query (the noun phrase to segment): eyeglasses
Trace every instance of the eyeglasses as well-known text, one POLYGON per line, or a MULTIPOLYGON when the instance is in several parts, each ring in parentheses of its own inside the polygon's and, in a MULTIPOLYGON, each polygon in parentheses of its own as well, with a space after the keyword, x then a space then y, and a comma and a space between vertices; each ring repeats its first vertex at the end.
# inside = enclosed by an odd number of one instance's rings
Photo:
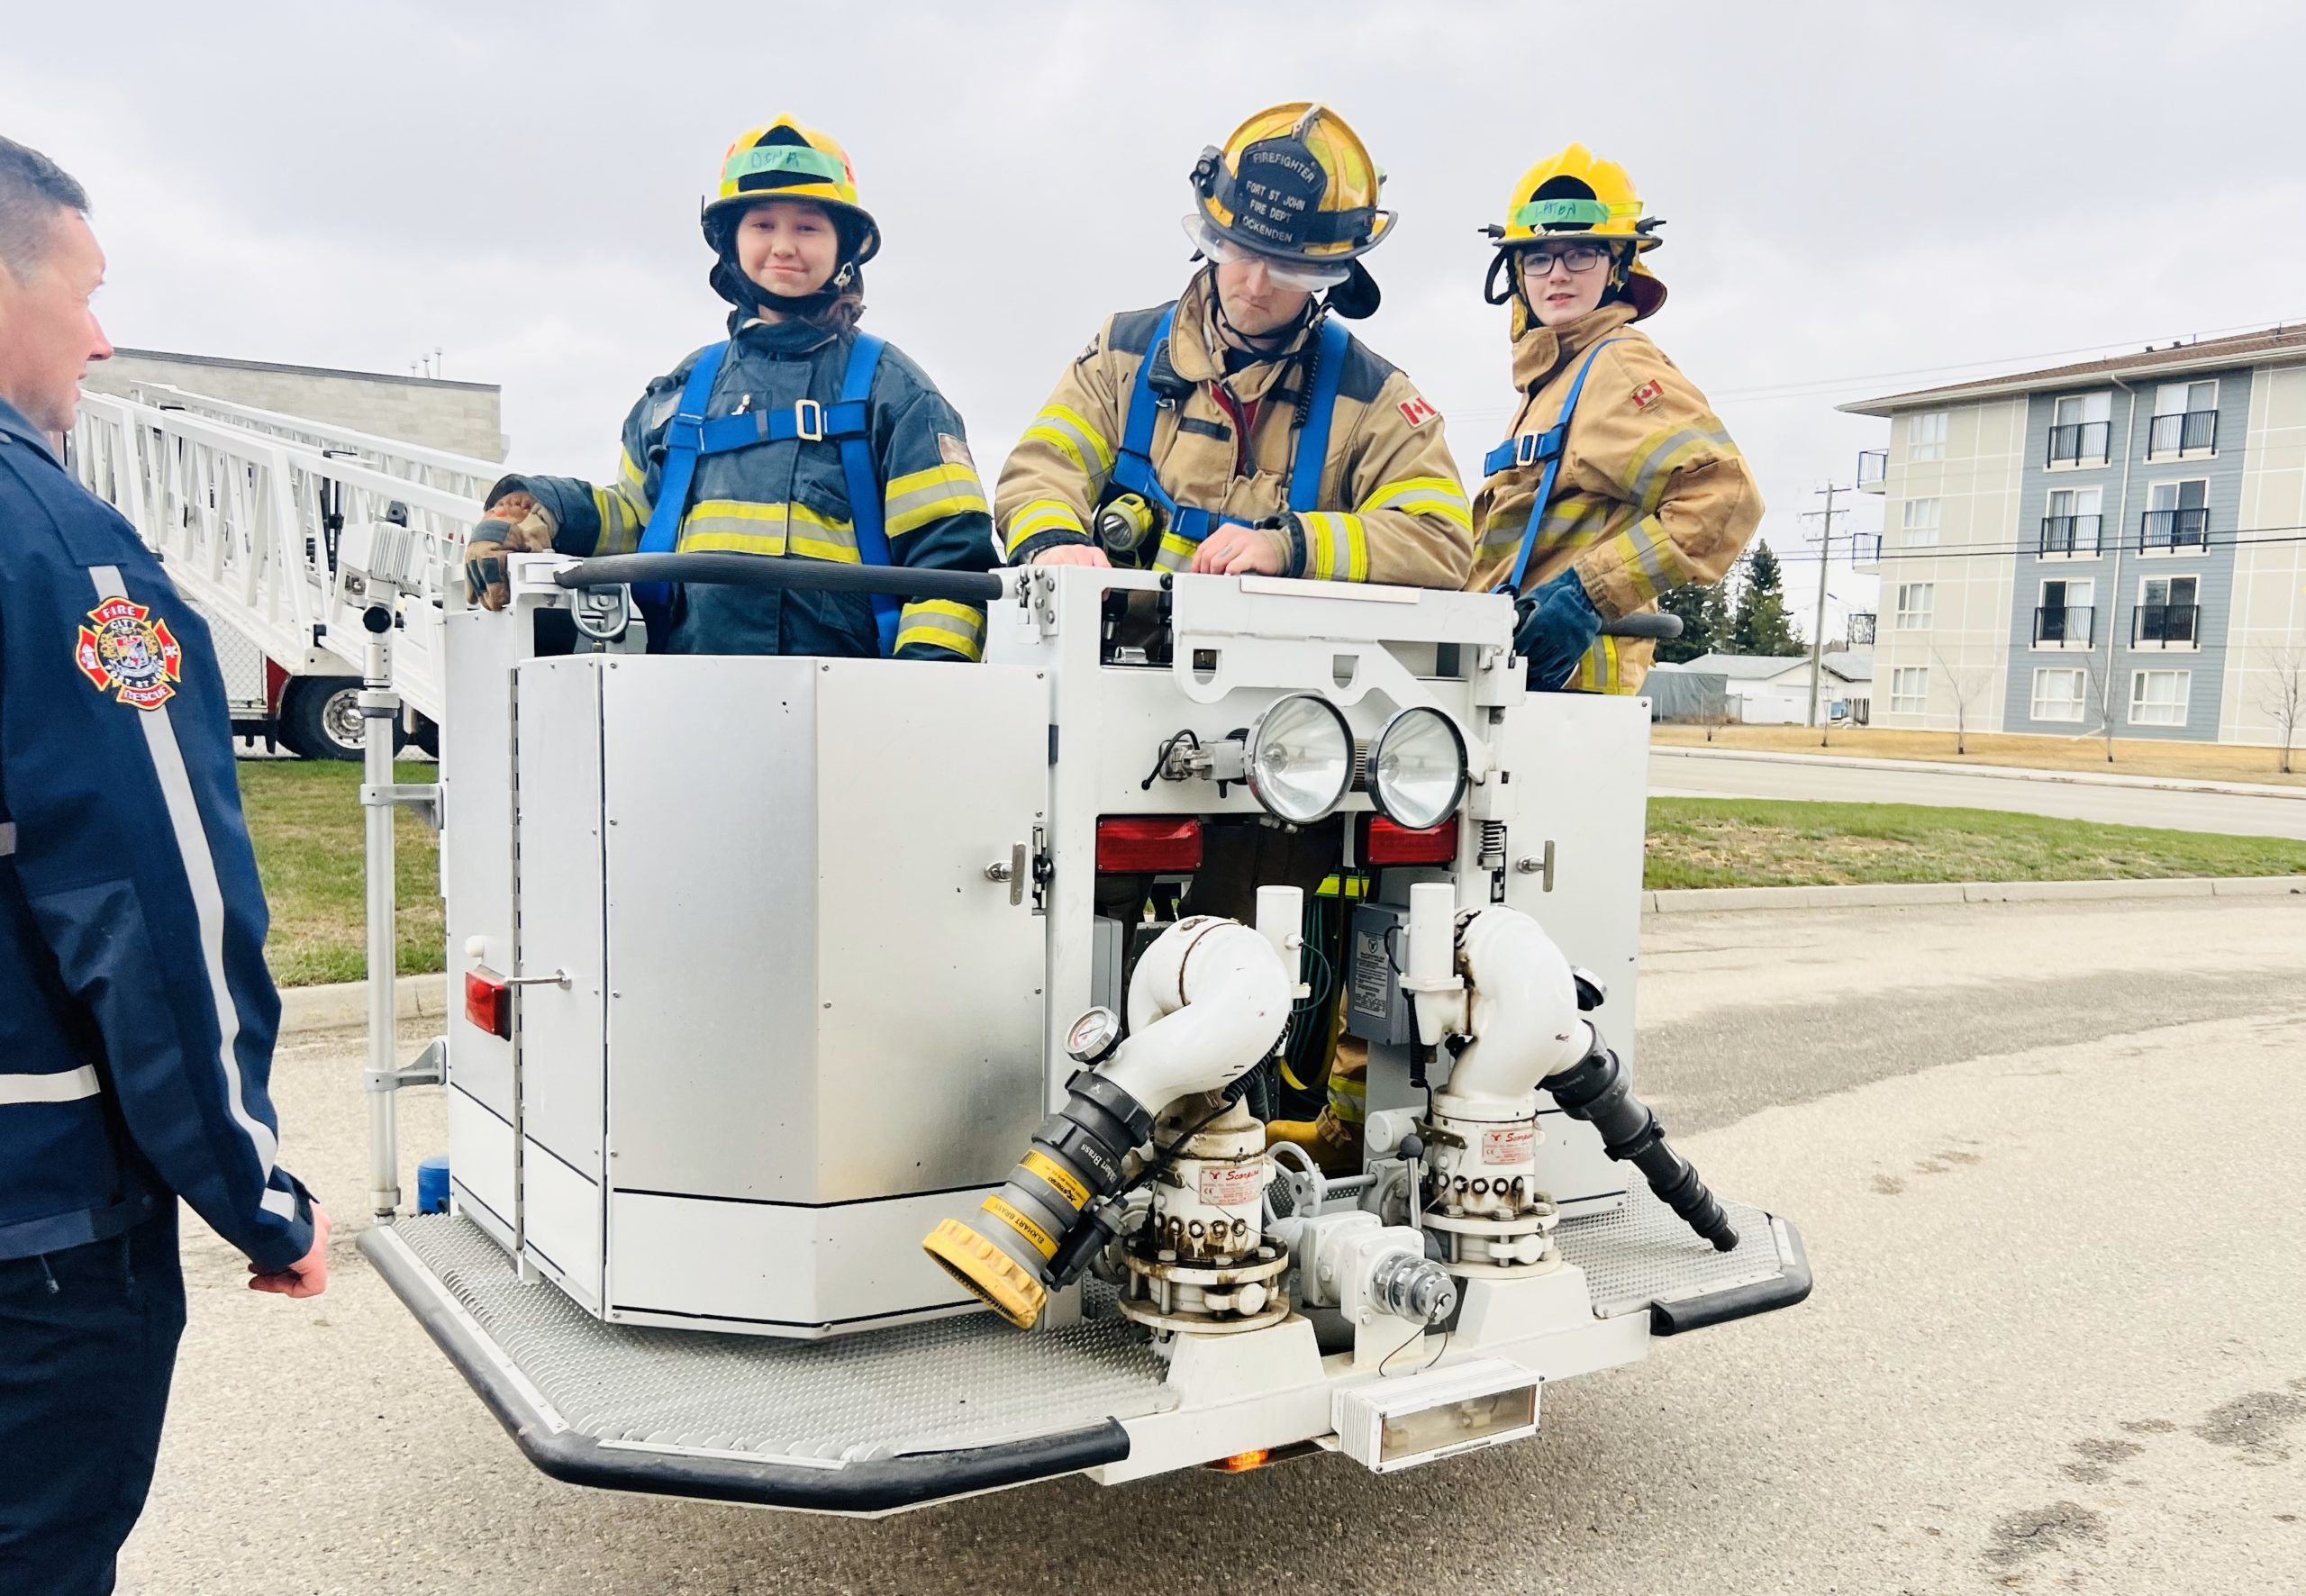
POLYGON ((1542 247, 1527 249, 1521 253, 1521 268, 1527 275, 1544 276, 1551 271, 1557 260, 1571 274, 1580 275, 1593 271, 1611 258, 1612 253, 1609 247, 1588 243, 1577 243, 1548 248, 1542 247))
POLYGON ((1256 261, 1265 266, 1270 280, 1276 286, 1311 294, 1346 282, 1350 268, 1343 263, 1333 266, 1272 255, 1248 248, 1220 232, 1196 213, 1183 218, 1185 231, 1197 250, 1209 258, 1221 263, 1256 261))

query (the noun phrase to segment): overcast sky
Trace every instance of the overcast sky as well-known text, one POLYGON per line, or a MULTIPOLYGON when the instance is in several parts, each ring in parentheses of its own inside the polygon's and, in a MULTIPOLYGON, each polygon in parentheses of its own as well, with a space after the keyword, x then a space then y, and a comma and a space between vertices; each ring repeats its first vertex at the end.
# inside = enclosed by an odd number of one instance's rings
MULTIPOLYGON (((1483 240, 1521 169, 1574 138, 1628 167, 1668 242, 1651 258, 1673 296, 1648 328, 1716 405, 1759 473, 1798 612, 1816 588, 1799 517, 1887 428, 1833 412, 1837 402, 2193 334, 2306 320, 2306 136, 2296 113, 2306 9, 2292 4, 1611 4, 792 5, 240 4, 227 9, 121 0, 106 7, 9 5, 0 48, 0 132, 45 150, 86 184, 112 269, 100 305, 113 340, 135 347, 400 373, 437 345, 448 376, 499 383, 516 467, 604 474, 640 386, 720 331, 696 207, 732 134, 786 109, 845 141, 887 244, 870 272, 869 324, 917 358, 962 412, 986 476, 1105 313, 1169 298, 1186 277, 1186 173, 1199 151, 1266 103, 1318 97, 1348 116, 1386 170, 1397 233, 1370 258, 1386 303, 1358 331, 1443 410, 1460 466, 1472 470, 1511 418, 1504 313, 1482 304, 1483 240)), ((1872 582, 1836 570, 1834 607, 1872 608, 1872 582)))

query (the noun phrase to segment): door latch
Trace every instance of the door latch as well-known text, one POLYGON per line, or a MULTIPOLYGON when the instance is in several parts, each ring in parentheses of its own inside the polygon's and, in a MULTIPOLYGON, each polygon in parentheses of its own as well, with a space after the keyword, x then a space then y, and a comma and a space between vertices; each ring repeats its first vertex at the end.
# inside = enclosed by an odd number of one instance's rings
POLYGON ((984 875, 988 881, 1008 884, 1008 901, 1012 905, 1021 905, 1028 875, 1028 848, 1024 841, 1012 843, 1008 859, 994 861, 985 866, 984 875))

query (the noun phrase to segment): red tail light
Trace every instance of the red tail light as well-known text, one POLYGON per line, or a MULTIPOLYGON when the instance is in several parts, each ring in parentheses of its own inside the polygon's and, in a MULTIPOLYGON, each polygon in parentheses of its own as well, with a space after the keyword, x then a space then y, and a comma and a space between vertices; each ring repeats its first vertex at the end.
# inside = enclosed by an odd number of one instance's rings
POLYGON ((1371 865, 1447 865, 1455 859, 1457 848, 1458 821, 1456 817, 1427 830, 1410 830, 1381 816, 1371 816, 1364 849, 1364 858, 1371 865))
POLYGON ((1101 818, 1097 824, 1096 862, 1099 873, 1152 872, 1178 873, 1198 870, 1203 857, 1203 830, 1198 819, 1165 817, 1101 818))
POLYGON ((508 986, 481 971, 476 970, 468 973, 465 978, 465 1013, 468 1020, 481 1030, 507 1039, 511 1037, 511 992, 508 986))

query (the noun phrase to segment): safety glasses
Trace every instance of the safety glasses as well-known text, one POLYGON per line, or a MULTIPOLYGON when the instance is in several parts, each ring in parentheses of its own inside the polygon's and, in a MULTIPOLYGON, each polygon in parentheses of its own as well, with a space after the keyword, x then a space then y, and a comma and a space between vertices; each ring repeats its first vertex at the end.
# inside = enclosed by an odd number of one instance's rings
POLYGON ((1243 246, 1212 228, 1198 213, 1183 217, 1183 227, 1196 249, 1208 258, 1221 263, 1254 261, 1265 265, 1269 279, 1277 286, 1312 294, 1344 283, 1349 276, 1349 266, 1342 261, 1333 265, 1272 255, 1243 246))
POLYGON ((1549 273, 1557 260, 1571 274, 1581 275, 1592 272, 1611 258, 1612 252, 1607 246, 1588 243, 1534 247, 1520 252, 1521 267, 1526 277, 1542 277, 1549 273))

